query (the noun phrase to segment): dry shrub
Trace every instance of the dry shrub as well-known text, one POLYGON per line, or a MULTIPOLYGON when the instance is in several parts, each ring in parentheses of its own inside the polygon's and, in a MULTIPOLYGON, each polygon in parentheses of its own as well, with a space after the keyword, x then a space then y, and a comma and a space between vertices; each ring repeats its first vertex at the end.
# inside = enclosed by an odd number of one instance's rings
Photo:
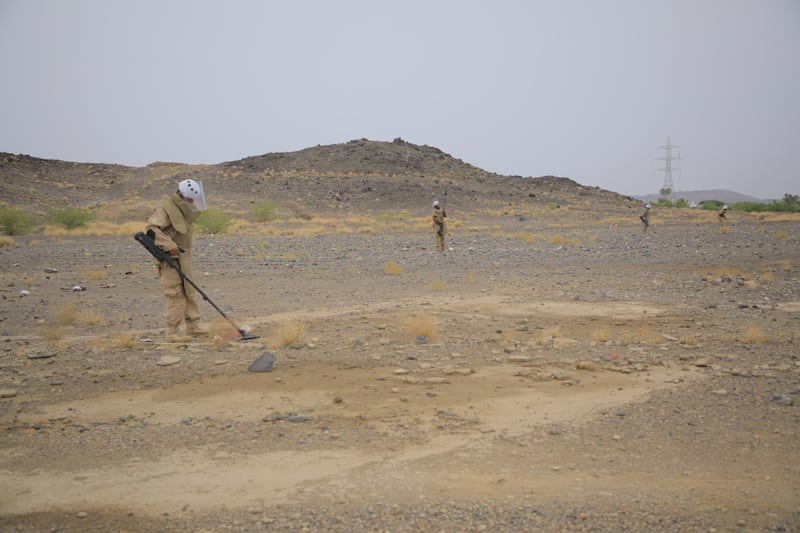
POLYGON ((23 279, 23 285, 29 288, 32 286, 34 281, 33 278, 28 277, 23 279))
POLYGON ((432 280, 429 284, 429 288, 433 291, 443 291, 448 285, 447 280, 441 279, 432 280))
POLYGON ((727 226, 724 226, 720 228, 720 232, 723 234, 729 234, 732 232, 731 228, 727 226))
POLYGON ((727 266, 723 266, 715 269, 713 272, 715 276, 720 277, 728 276, 733 277, 737 276, 740 271, 735 268, 727 266))
POLYGON ((553 339, 558 338, 561 336, 560 326, 557 325, 545 328, 536 336, 535 341, 537 344, 541 345, 549 343, 553 341, 553 339))
POLYGON ((53 312, 53 321, 59 326, 68 326, 77 324, 88 325, 100 325, 103 321, 103 316, 96 312, 89 310, 84 310, 76 308, 72 303, 59 305, 53 312))
POLYGON ((14 243, 14 239, 9 236, 0 236, 0 246, 12 246, 14 243))
POLYGON ((137 346, 138 342, 131 334, 126 332, 127 333, 120 333, 114 337, 115 344, 118 348, 123 349, 129 349, 137 346))
POLYGON ((591 331, 591 340, 595 342, 605 342, 611 340, 611 333, 607 328, 603 327, 601 328, 597 328, 591 331))
POLYGON ((392 260, 389 260, 384 265, 384 273, 390 275, 396 275, 401 273, 404 269, 399 264, 392 260))
POLYGON ((90 280, 102 280, 106 278, 106 272, 103 270, 89 270, 85 272, 86 279, 90 280))
POLYGON ((85 227, 81 227, 70 229, 59 226, 46 224, 43 232, 45 236, 63 236, 67 235, 78 236, 104 236, 127 235, 132 235, 142 230, 142 222, 136 221, 131 221, 118 224, 116 223, 95 220, 87 223, 85 227))
POLYGON ((405 327, 406 331, 416 338, 417 337, 423 337, 429 340, 434 336, 435 330, 435 324, 433 318, 430 314, 422 314, 418 315, 413 315, 406 320, 405 327))
POLYGON ((275 328, 271 337, 272 341, 276 348, 291 346, 295 345, 301 342, 306 334, 308 329, 306 324, 302 322, 289 321, 280 324, 275 328))
POLYGON ((787 233, 784 231, 779 231, 774 234, 774 237, 779 240, 786 240, 788 237, 787 233))
POLYGON ((472 273, 468 273, 463 276, 462 280, 464 283, 468 283, 471 284, 476 282, 477 278, 476 274, 472 273))
POLYGON ((689 333, 685 335, 679 340, 680 344, 688 346, 695 346, 698 344, 698 340, 696 336, 696 335, 689 333))
POLYGON ((766 337, 761 328, 755 325, 751 324, 746 329, 741 341, 748 344, 752 344, 761 343, 766 341, 766 337))
POLYGON ((564 240, 561 235, 557 234, 550 238, 548 242, 551 244, 556 245, 565 243, 564 242, 564 240))
POLYGON ((639 329, 639 336, 640 342, 648 344, 660 344, 664 342, 664 337, 660 334, 652 329, 648 324, 642 324, 639 329))
POLYGON ((769 271, 765 272, 764 272, 760 275, 760 279, 765 282, 771 282, 775 281, 776 278, 774 273, 769 271))

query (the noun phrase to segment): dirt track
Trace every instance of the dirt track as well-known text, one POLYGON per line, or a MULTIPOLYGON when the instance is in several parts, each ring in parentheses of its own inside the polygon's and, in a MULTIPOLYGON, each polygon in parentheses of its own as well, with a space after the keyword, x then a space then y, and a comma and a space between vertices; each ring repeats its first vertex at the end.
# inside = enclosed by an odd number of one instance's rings
MULTIPOLYGON (((687 215, 666 221, 645 237, 635 224, 610 224, 581 230, 582 242, 510 239, 509 229, 472 231, 467 223, 451 235, 452 251, 437 255, 428 234, 338 235, 245 239, 234 235, 199 238, 195 253, 200 286, 231 316, 263 337, 246 343, 215 341, 182 345, 160 344, 163 310, 145 253, 130 238, 22 238, 2 250, 2 330, 0 423, 0 526, 22 530, 344 530, 600 530, 719 531, 800 530, 800 321, 800 230, 796 221, 767 222, 745 216, 728 235, 687 215), (52 333, 53 310, 66 303, 102 315, 100 324, 77 324, 52 333), (274 347, 276 327, 288 323, 307 324, 306 336, 293 347, 274 347), (409 318, 432 317, 436 334, 421 341, 406 327, 409 318), (247 373, 247 365, 268 349, 278 358, 272 373, 247 373), (403 272, 392 275, 383 272, 386 261, 397 261, 403 272), (117 336, 126 331, 137 341, 129 348, 117 336)), ((549 226, 521 223, 526 231, 557 233, 550 215, 549 226)), ((206 318, 214 318, 214 310, 203 303, 206 318)))

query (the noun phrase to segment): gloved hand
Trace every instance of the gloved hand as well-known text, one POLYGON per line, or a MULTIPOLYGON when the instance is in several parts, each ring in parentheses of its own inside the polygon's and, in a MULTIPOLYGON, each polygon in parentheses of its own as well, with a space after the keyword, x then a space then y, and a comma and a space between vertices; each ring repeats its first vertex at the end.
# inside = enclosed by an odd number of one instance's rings
POLYGON ((169 255, 173 258, 179 258, 179 249, 180 248, 176 247, 170 250, 169 251, 169 255))

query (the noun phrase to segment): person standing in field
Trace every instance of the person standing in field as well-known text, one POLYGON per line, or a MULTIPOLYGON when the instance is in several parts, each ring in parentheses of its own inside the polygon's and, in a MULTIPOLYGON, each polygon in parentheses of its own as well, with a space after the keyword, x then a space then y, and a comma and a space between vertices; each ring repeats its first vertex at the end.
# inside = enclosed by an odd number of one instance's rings
POLYGON ((722 208, 719 212, 718 215, 718 219, 720 230, 722 229, 725 222, 727 222, 726 213, 728 209, 728 205, 724 204, 722 208))
POLYGON ((643 225, 643 233, 646 233, 648 229, 649 225, 649 215, 650 207, 651 207, 649 203, 648 202, 645 206, 644 211, 640 217, 639 217, 643 225))
POLYGON ((435 234, 435 236, 437 251, 442 252, 445 248, 445 239, 446 229, 445 222, 446 214, 445 210, 441 208, 438 200, 434 200, 433 202, 432 223, 435 234))
MULTIPOLYGON (((191 279, 192 275, 191 249, 194 223, 202 211, 206 210, 206 200, 202 183, 191 179, 179 181, 176 193, 162 196, 161 206, 157 208, 147 221, 146 232, 153 240, 156 245, 169 254, 185 275, 191 279)), ((189 283, 185 283, 177 271, 162 261, 158 263, 158 273, 161 287, 166 303, 166 338, 171 341, 183 341, 187 338, 180 332, 185 323, 185 333, 190 336, 200 336, 207 335, 207 330, 200 325, 200 313, 195 289, 189 283)))

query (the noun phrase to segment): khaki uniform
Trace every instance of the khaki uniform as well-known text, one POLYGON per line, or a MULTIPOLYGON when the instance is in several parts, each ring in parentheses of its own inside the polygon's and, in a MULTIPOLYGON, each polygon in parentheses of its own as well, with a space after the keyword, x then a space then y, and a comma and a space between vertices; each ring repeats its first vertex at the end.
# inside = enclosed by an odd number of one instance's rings
POLYGON ((727 219, 726 216, 726 211, 728 210, 724 208, 718 212, 718 219, 720 227, 722 227, 727 219))
POLYGON ((446 215, 445 211, 437 206, 434 206, 432 216, 432 223, 435 235, 437 251, 444 251, 445 247, 445 242, 446 228, 445 221, 446 215))
MULTIPOLYGON (((146 231, 153 230, 155 244, 172 255, 181 270, 188 278, 193 279, 192 270, 191 255, 193 224, 200 212, 176 194, 163 196, 161 204, 147 221, 146 231), (175 258, 175 249, 179 252, 175 258)), ((164 262, 159 262, 158 269, 160 284, 166 303, 166 333, 167 337, 180 335, 181 327, 185 321, 187 334, 204 334, 205 330, 199 324, 200 314, 195 289, 188 282, 184 282, 179 273, 164 262)))
POLYGON ((640 219, 643 224, 643 232, 646 232, 649 226, 649 209, 647 208, 646 207, 643 213, 640 217, 640 219))

